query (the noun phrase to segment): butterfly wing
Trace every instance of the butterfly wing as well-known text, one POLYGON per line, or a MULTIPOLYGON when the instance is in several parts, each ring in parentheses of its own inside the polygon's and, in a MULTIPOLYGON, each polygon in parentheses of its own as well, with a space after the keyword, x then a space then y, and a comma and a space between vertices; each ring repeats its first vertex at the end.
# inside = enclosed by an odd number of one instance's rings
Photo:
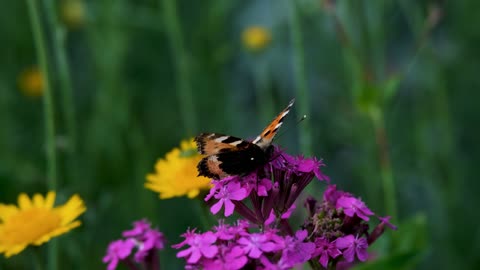
POLYGON ((282 124, 285 117, 290 111, 296 99, 292 99, 284 110, 277 115, 273 120, 262 132, 252 143, 256 144, 258 146, 262 149, 266 149, 267 147, 271 145, 273 139, 277 133, 282 124))
POLYGON ((248 145, 242 149, 232 151, 228 151, 208 156, 202 159, 197 166, 200 176, 202 175, 211 178, 218 179, 233 175, 240 175, 251 172, 268 162, 266 153, 258 146, 252 143, 248 143, 248 145))
POLYGON ((220 153, 228 152, 233 151, 237 151, 246 147, 251 143, 236 137, 215 133, 202 133, 197 136, 194 139, 197 145, 198 153, 205 155, 212 155, 220 153))

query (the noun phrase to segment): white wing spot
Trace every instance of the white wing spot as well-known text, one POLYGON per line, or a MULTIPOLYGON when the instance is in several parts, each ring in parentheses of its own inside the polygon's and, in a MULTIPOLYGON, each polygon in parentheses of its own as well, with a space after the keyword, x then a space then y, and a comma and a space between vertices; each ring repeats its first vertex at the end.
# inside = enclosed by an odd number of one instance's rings
POLYGON ((221 143, 225 140, 229 138, 229 136, 223 136, 219 137, 213 140, 216 141, 214 142, 221 143))
POLYGON ((240 140, 230 143, 231 145, 236 146, 242 143, 242 140, 240 140))

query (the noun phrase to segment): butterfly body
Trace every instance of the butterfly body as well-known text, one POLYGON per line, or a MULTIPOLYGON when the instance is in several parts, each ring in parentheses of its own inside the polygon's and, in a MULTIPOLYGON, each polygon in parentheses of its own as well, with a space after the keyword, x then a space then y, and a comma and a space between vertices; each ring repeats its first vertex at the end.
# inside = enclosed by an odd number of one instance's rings
POLYGON ((289 113, 291 107, 293 107, 294 99, 288 105, 263 131, 256 139, 251 142, 232 136, 215 133, 200 133, 195 139, 199 153, 207 156, 198 163, 197 168, 200 176, 205 176, 211 178, 218 179, 233 175, 241 175, 249 173, 266 164, 270 159, 273 152, 272 142, 279 129, 283 122, 284 117, 289 113))

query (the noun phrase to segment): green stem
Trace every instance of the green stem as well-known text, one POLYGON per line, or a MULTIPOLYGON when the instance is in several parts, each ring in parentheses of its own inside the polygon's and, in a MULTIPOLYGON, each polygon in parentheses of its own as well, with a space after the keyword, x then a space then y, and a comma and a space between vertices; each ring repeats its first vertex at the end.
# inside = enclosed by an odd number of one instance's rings
POLYGON ((160 0, 163 5, 164 13, 164 21, 167 35, 170 45, 174 60, 176 72, 177 96, 180 107, 181 116, 184 124, 186 133, 190 135, 197 131, 196 125, 194 104, 193 99, 192 87, 190 79, 188 57, 184 45, 183 37, 177 12, 176 4, 176 0, 160 0))
MULTIPOLYGON (((290 13, 289 21, 291 36, 291 41, 293 46, 294 70, 296 97, 299 111, 303 114, 307 114, 310 112, 309 99, 307 85, 307 77, 305 67, 305 55, 303 45, 303 41, 302 30, 301 30, 296 1, 288 0, 290 13)), ((311 156, 312 150, 310 121, 308 117, 300 126, 299 124, 300 149, 304 155, 311 156)))
MULTIPOLYGON (((34 42, 40 68, 44 81, 44 91, 43 95, 45 130, 45 136, 47 165, 47 186, 49 190, 57 190, 57 184, 56 165, 55 136, 54 109, 53 104, 53 94, 50 87, 49 64, 47 57, 48 52, 47 51, 46 40, 40 18, 40 11, 37 0, 27 0, 33 35, 34 42)), ((48 270, 54 270, 58 269, 57 261, 58 247, 56 241, 52 240, 48 246, 48 270)))
POLYGON ((77 176, 77 168, 76 164, 78 164, 76 160, 77 141, 75 115, 75 108, 73 100, 73 93, 70 68, 69 68, 67 56, 65 40, 66 32, 64 27, 59 21, 55 7, 55 2, 52 0, 46 0, 44 4, 46 12, 49 28, 53 34, 53 44, 54 48, 53 53, 58 69, 57 77, 60 84, 60 88, 63 100, 62 105, 66 123, 67 132, 69 139, 68 151, 69 155, 69 171, 73 176, 77 176))
POLYGON ((384 124, 384 117, 382 109, 372 110, 369 115, 374 126, 375 132, 376 141, 378 149, 382 184, 384 192, 385 209, 387 214, 393 217, 393 219, 397 219, 396 198, 395 186, 392 168, 389 154, 388 145, 388 141, 386 132, 384 124))

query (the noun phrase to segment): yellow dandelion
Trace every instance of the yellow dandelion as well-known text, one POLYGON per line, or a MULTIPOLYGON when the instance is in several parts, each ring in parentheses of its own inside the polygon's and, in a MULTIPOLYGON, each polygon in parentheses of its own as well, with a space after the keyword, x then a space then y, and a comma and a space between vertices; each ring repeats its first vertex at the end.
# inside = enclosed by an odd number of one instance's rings
POLYGON ((25 70, 19 75, 18 80, 19 87, 23 94, 30 97, 38 97, 42 95, 44 88, 44 83, 42 74, 40 70, 36 67, 32 67, 25 70))
POLYGON ((35 194, 31 200, 24 192, 18 196, 18 207, 14 205, 0 204, 0 253, 3 253, 6 258, 17 254, 24 250, 28 245, 34 245, 38 246, 48 241, 52 238, 63 234, 80 225, 82 223, 75 219, 86 210, 84 203, 78 195, 73 195, 64 205, 53 207, 56 195, 54 191, 49 191, 45 197, 39 194, 35 194))
POLYGON ((66 26, 71 29, 75 29, 81 27, 85 22, 85 17, 86 13, 84 4, 82 0, 63 0, 61 6, 61 17, 66 26))
POLYGON ((248 49, 252 51, 257 52, 262 50, 267 46, 268 46, 271 40, 271 34, 269 30, 261 26, 250 26, 243 31, 242 36, 243 45, 248 49))
POLYGON ((159 159, 155 166, 155 173, 147 175, 146 180, 145 187, 153 191, 158 192, 161 199, 165 199, 174 197, 185 196, 189 198, 194 198, 199 194, 201 190, 208 190, 211 188, 210 179, 205 177, 197 177, 198 174, 196 166, 202 157, 197 152, 195 143, 192 138, 191 140, 181 142, 180 148, 175 148, 166 154, 165 158, 159 159))

